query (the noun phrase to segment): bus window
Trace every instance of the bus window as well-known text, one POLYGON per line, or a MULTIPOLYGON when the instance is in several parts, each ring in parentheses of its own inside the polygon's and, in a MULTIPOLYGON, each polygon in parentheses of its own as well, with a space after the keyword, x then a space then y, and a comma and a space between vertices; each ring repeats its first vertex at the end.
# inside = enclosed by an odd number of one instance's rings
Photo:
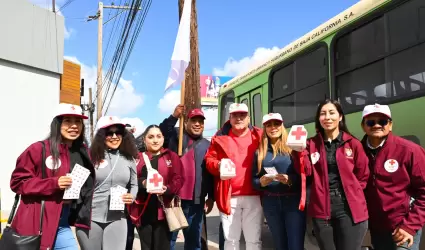
POLYGON ((425 95, 425 52, 425 25, 421 25, 425 22, 425 2, 421 0, 411 0, 385 14, 386 16, 375 20, 337 39, 335 45, 335 55, 336 83, 337 93, 345 112, 355 112, 361 110, 367 104, 378 102, 383 103, 393 103, 425 95), (375 43, 363 42, 372 37, 376 37, 375 43), (364 44, 357 49, 348 49, 359 43, 364 44), (370 51, 370 47, 374 47, 375 52, 370 51), (384 20, 389 20, 385 26, 384 20), (386 26, 389 32, 384 32, 386 26))
POLYGON ((240 102, 247 105, 249 110, 249 106, 248 99, 244 99, 240 102))
POLYGON ((258 127, 261 127, 262 125, 262 115, 263 117, 262 108, 261 95, 262 94, 258 93, 252 96, 254 97, 252 99, 253 103, 253 111, 254 125, 258 127))
POLYGON ((229 116, 229 108, 232 103, 234 103, 234 93, 235 92, 231 91, 230 92, 223 96, 221 100, 221 115, 220 126, 223 126, 226 121, 228 120, 229 116))
POLYGON ((272 107, 271 112, 276 113, 280 113, 282 116, 285 122, 285 126, 290 126, 286 124, 295 121, 295 100, 294 102, 295 96, 296 95, 292 94, 276 100, 272 102, 272 107))
POLYGON ((327 48, 323 46, 311 52, 303 55, 298 58, 291 64, 272 70, 271 76, 270 103, 271 111, 280 113, 284 118, 286 126, 290 126, 296 123, 313 122, 318 103, 326 98, 329 94, 328 75, 327 52, 327 48))

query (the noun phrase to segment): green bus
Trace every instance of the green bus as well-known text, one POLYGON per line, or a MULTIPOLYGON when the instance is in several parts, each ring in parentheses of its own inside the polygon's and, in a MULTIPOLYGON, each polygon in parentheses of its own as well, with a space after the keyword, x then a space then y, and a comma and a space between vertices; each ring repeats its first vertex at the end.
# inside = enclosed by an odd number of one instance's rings
POLYGON ((339 99, 346 116, 348 127, 356 137, 362 138, 363 134, 360 124, 362 110, 366 104, 386 104, 390 106, 394 122, 393 130, 396 135, 402 136, 425 147, 425 0, 361 0, 360 1, 282 49, 273 57, 245 73, 234 78, 221 87, 219 95, 219 117, 218 126, 220 127, 229 119, 228 108, 232 102, 246 103, 250 110, 251 124, 261 127, 262 115, 270 112, 281 113, 287 129, 296 124, 305 126, 310 136, 315 135, 314 118, 318 103, 326 98, 339 99))

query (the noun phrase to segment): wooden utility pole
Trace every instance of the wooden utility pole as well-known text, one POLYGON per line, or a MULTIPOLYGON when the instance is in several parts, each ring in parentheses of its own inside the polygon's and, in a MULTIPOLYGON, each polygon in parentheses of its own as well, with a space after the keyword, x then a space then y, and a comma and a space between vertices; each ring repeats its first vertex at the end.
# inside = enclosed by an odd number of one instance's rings
MULTIPOLYGON (((184 94, 184 103, 186 107, 185 113, 194 108, 201 108, 200 85, 200 67, 199 58, 198 35, 197 15, 196 4, 196 0, 192 0, 191 14, 190 37, 190 62, 186 71, 185 83, 184 94)), ((181 18, 184 4, 184 0, 179 0, 179 21, 181 18)))
POLYGON ((103 28, 103 7, 104 7, 102 2, 98 2, 98 42, 97 71, 97 121, 102 115, 102 108, 103 110, 102 103, 102 50, 103 28))
POLYGON ((92 88, 89 88, 89 111, 90 127, 90 139, 92 143, 94 136, 93 120, 93 116, 94 110, 92 98, 92 88))
MULTIPOLYGON (((123 11, 116 15, 110 19, 103 23, 103 9, 113 9, 132 10, 133 8, 129 6, 117 6, 113 5, 109 6, 104 6, 102 2, 98 2, 98 12, 96 16, 89 16, 89 19, 86 21, 98 20, 98 54, 97 61, 98 59, 97 68, 97 92, 96 96, 97 100, 97 121, 102 115, 102 111, 103 107, 102 102, 102 84, 103 86, 102 79, 102 51, 103 29, 103 25, 120 15, 123 11)), ((141 8, 137 9, 141 11, 141 8)))

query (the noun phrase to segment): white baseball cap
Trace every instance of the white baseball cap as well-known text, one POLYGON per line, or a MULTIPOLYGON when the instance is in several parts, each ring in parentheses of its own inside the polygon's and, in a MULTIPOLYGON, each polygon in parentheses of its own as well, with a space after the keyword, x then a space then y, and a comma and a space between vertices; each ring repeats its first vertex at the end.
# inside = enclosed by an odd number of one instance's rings
POLYGON ((278 121, 283 122, 283 120, 281 114, 277 113, 270 113, 263 116, 262 125, 263 123, 263 125, 269 121, 274 120, 278 121))
POLYGON ((60 103, 57 109, 56 116, 54 117, 65 116, 71 116, 78 117, 84 119, 88 119, 88 117, 84 115, 83 114, 82 108, 80 106, 66 103, 60 103))
POLYGON ((248 107, 246 104, 242 103, 234 103, 230 105, 229 110, 229 114, 236 113, 247 113, 249 112, 248 107))
POLYGON ((97 130, 100 129, 109 127, 115 125, 120 125, 125 127, 125 124, 121 122, 121 120, 116 116, 104 116, 100 118, 97 123, 97 130))
POLYGON ((363 110, 362 117, 363 118, 371 114, 373 114, 377 113, 385 115, 390 118, 391 118, 391 112, 389 106, 387 105, 373 104, 375 105, 366 105, 363 110))

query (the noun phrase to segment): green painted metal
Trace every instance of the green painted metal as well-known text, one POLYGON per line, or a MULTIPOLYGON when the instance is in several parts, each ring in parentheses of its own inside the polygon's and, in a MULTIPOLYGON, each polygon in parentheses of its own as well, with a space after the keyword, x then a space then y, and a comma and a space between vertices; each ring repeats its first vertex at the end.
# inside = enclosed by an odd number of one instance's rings
MULTIPOLYGON (((425 106, 425 97, 421 97, 419 98, 396 103, 390 105, 393 118, 393 133, 400 136, 416 136, 415 140, 425 147, 425 131, 424 127, 425 121, 425 112, 420 112, 425 106), (415 112, 414 114, 410 112, 415 112)), ((268 113, 268 90, 269 92, 268 80, 271 69, 271 67, 260 73, 251 77, 245 81, 229 87, 225 90, 220 92, 219 99, 219 107, 218 112, 220 118, 221 110, 221 98, 232 90, 235 96, 235 100, 241 100, 238 98, 251 92, 255 91, 259 88, 261 88, 262 98, 262 108, 263 114, 268 113)), ((301 53, 320 42, 325 42, 328 47, 328 55, 329 63, 331 60, 331 55, 329 51, 330 46, 335 36, 343 27, 368 15, 377 9, 381 8, 392 1, 384 1, 382 4, 360 17, 355 18, 343 26, 339 27, 322 39, 318 40, 295 53, 291 57, 284 59, 289 61, 296 57, 301 53)), ((361 127, 361 112, 356 112, 347 115, 346 119, 348 127, 351 133, 360 139, 363 137, 363 131, 361 127)), ((308 124, 303 124, 307 129, 309 136, 315 135, 314 123, 310 123, 308 124)), ((330 82, 329 80, 330 91, 332 88, 332 80, 329 76, 330 82)), ((329 75, 331 75, 332 67, 329 67, 329 75)), ((252 98, 250 101, 250 107, 252 110, 252 98)), ((330 93, 328 94, 333 98, 336 98, 330 93)))

